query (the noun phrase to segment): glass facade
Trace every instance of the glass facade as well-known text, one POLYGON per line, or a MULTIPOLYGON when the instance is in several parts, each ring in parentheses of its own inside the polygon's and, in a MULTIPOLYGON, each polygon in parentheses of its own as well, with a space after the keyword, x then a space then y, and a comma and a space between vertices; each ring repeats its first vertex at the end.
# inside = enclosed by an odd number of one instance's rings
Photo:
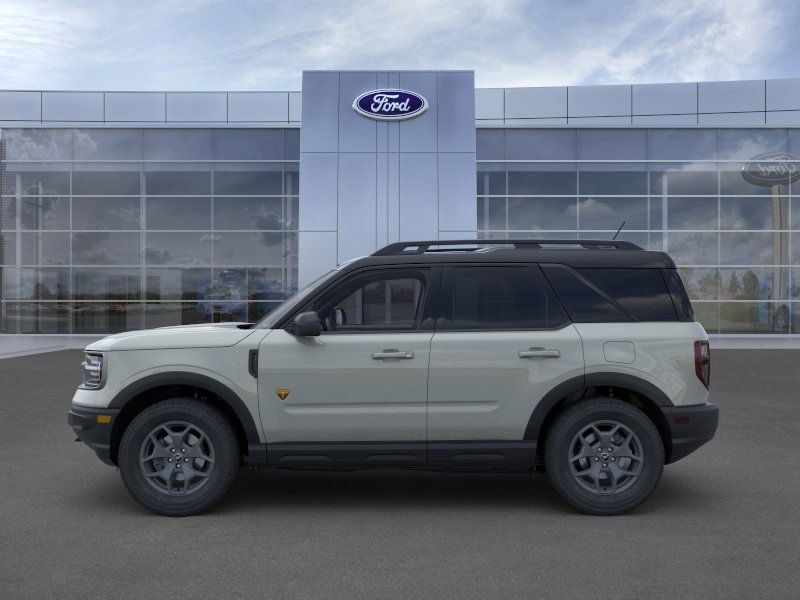
MULTIPOLYGON (((299 180, 299 129, 295 128, 4 128, 0 133, 0 333, 102 333, 167 325, 257 319, 297 288, 299 180)), ((800 333, 800 181, 790 181, 800 162, 800 129, 784 128, 477 128, 477 215, 480 238, 610 238, 624 221, 619 238, 671 253, 691 296, 698 318, 710 333, 800 333), (769 154, 786 176, 764 181, 745 176, 753 160, 769 154)))
POLYGON ((477 182, 479 235, 484 238, 611 238, 624 221, 624 227, 618 238, 672 254, 694 304, 697 318, 710 333, 800 333, 800 181, 790 181, 800 165, 800 129, 619 128, 479 129, 477 133, 477 182), (777 153, 760 166, 778 168, 779 174, 770 181, 755 183, 745 176, 749 161, 768 153, 777 153))
POLYGON ((0 169, 0 261, 2 265, 0 333, 102 333, 159 326, 224 321, 254 321, 297 288, 297 258, 299 130, 295 128, 223 129, 3 129, 0 169))

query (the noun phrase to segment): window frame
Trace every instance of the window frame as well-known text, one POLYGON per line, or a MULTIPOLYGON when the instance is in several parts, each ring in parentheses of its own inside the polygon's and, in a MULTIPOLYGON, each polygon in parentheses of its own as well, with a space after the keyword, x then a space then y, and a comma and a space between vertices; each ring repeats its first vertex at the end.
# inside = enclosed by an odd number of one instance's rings
POLYGON ((526 331, 558 331, 573 324, 570 315, 548 281, 542 273, 537 263, 521 262, 460 262, 444 265, 437 312, 436 327, 436 332, 503 332, 526 331), (453 326, 453 314, 452 300, 454 291, 455 275, 455 270, 463 267, 480 268, 504 268, 513 267, 526 269, 548 299, 561 309, 565 319, 560 324, 550 327, 485 327, 457 328, 453 326))
POLYGON ((340 297, 343 286, 350 289, 342 299, 363 285, 386 278, 416 278, 421 280, 423 285, 416 320, 413 328, 396 328, 377 326, 366 326, 344 330, 333 331, 323 330, 321 335, 394 334, 432 332, 434 328, 434 311, 436 307, 441 279, 441 265, 398 264, 365 267, 346 274, 327 285, 282 322, 279 328, 286 329, 300 313, 311 311, 319 312, 320 308, 340 297))

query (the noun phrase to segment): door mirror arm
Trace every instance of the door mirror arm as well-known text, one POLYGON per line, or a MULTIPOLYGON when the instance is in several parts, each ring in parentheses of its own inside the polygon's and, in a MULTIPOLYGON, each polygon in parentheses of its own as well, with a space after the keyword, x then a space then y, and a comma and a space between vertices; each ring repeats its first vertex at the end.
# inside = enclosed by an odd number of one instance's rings
POLYGON ((308 337, 319 336, 322 331, 322 326, 318 314, 314 311, 309 311, 298 314, 292 322, 286 329, 291 334, 300 337, 308 337))

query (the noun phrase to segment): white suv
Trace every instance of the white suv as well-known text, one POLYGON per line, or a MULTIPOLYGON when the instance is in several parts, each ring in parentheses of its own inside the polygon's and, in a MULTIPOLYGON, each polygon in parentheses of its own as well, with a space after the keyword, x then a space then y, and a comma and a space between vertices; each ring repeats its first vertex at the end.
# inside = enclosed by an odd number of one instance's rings
POLYGON ((398 242, 331 271, 283 303, 257 324, 225 323, 164 328, 111 335, 87 347, 82 383, 73 398, 68 421, 77 435, 106 463, 118 466, 128 491, 145 507, 160 514, 179 516, 201 512, 225 495, 241 464, 288 469, 337 469, 392 468, 452 471, 530 471, 543 467, 561 497, 582 512, 618 515, 640 504, 654 491, 665 464, 677 461, 714 437, 719 409, 708 401, 710 359, 707 335, 695 317, 671 257, 624 242, 544 240, 398 242))

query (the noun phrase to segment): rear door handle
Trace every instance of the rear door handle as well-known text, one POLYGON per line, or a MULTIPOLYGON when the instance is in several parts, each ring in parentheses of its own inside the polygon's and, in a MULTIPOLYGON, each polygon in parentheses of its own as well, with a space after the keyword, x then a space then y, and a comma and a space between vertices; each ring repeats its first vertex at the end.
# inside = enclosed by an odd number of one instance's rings
POLYGON ((532 347, 530 349, 518 352, 518 356, 523 359, 528 358, 560 358, 560 351, 556 349, 547 349, 540 347, 532 347))
POLYGON ((371 357, 376 360, 393 359, 413 359, 415 354, 411 351, 403 351, 391 349, 387 349, 381 352, 374 352, 371 357))

